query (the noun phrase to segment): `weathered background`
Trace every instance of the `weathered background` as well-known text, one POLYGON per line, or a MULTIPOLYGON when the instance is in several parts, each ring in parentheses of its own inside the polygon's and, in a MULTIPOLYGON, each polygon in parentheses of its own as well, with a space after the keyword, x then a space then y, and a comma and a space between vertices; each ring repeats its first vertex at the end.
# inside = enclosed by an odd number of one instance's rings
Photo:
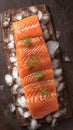
MULTIPOLYGON (((60 31, 60 35, 59 39, 61 51, 61 55, 62 54, 68 53, 71 59, 71 63, 65 62, 63 59, 63 66, 65 74, 65 78, 67 83, 67 87, 69 95, 71 105, 72 109, 72 113, 73 111, 73 1, 71 0, 0 0, 0 12, 4 11, 8 9, 13 9, 20 8, 32 5, 44 3, 49 7, 51 13, 54 26, 55 30, 56 31, 60 31)), ((26 128, 21 128, 18 123, 15 113, 14 114, 10 112, 9 113, 9 109, 8 105, 13 102, 12 97, 10 90, 10 88, 6 87, 5 84, 4 80, 4 76, 7 71, 6 64, 3 52, 2 39, 2 34, 0 29, 0 85, 2 85, 4 90, 0 90, 0 130, 26 130, 26 128)), ((69 130, 73 130, 73 118, 66 120, 59 123, 55 129, 56 130, 65 130, 63 129, 69 130)), ((44 125, 41 129, 39 127, 38 130, 49 130, 52 128, 49 128, 47 124, 47 126, 44 125)), ((1 89, 1 86, 0 88, 1 89)))

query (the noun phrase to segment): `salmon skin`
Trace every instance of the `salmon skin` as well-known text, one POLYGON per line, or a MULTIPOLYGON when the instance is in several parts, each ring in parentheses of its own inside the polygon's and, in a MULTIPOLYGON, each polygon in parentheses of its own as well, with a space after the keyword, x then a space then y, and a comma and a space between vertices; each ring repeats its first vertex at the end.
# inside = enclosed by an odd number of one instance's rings
POLYGON ((32 118, 37 119, 42 118, 47 115, 54 111, 58 110, 58 103, 56 94, 56 90, 55 81, 53 80, 45 80, 47 81, 37 82, 33 84, 30 84, 24 87, 24 91, 27 101, 28 106, 32 116, 32 118))
POLYGON ((42 32, 40 24, 37 16, 35 14, 34 16, 30 16, 30 17, 24 19, 17 22, 14 22, 13 24, 14 32, 15 42, 16 42, 28 37, 35 37, 42 36, 42 32))
POLYGON ((23 78, 22 79, 21 81, 23 86, 31 84, 38 81, 47 80, 52 80, 53 79, 54 81, 54 74, 52 69, 47 69, 49 70, 39 71, 28 75, 23 78))
POLYGON ((17 57, 19 69, 19 73, 21 78, 22 78, 27 75, 34 72, 43 70, 47 69, 52 68, 52 65, 50 57, 48 51, 46 47, 46 45, 41 45, 43 46, 39 46, 35 48, 30 50, 30 49, 23 48, 19 48, 17 51, 17 57))

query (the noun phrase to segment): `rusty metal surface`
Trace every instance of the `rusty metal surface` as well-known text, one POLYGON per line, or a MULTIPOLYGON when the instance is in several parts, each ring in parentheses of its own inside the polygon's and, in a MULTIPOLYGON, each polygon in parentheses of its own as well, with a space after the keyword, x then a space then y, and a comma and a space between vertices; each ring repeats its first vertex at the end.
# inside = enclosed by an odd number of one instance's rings
MULTIPOLYGON (((73 12, 73 7, 72 0, 69 1, 67 0, 62 1, 58 0, 36 0, 22 0, 22 3, 20 0, 16 1, 13 0, 9 1, 5 0, 1 0, 0 8, 0 12, 4 11, 10 8, 14 9, 15 8, 20 8, 25 6, 29 6, 31 5, 45 3, 49 7, 51 12, 54 25, 55 31, 60 31, 61 34, 59 39, 61 51, 62 55, 63 54, 67 52, 69 55, 71 59, 71 61, 72 62, 68 63, 63 60, 63 66, 65 74, 66 84, 67 82, 67 88, 69 93, 70 101, 72 108, 72 112, 73 110, 73 12)), ((20 127, 16 117, 15 112, 14 114, 10 112, 9 112, 8 108, 8 104, 13 102, 12 96, 10 90, 10 88, 6 87, 4 80, 4 76, 7 71, 6 64, 3 51, 2 40, 2 33, 0 28, 0 85, 4 85, 4 89, 1 91, 0 89, 0 130, 24 130, 27 128, 22 128, 20 127)), ((55 130, 64 130, 66 127, 66 130, 73 130, 73 118, 68 120, 62 121, 61 121, 57 127, 56 126, 55 130)), ((49 130, 52 128, 48 128, 48 125, 43 125, 45 126, 41 127, 41 130, 49 130)), ((40 130, 40 128, 37 129, 40 130)))

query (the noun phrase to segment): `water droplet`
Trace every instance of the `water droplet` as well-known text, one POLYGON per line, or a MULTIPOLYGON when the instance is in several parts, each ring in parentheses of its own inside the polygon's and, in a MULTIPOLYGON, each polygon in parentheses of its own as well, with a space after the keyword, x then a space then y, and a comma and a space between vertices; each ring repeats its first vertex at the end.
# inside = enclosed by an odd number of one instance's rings
POLYGON ((71 60, 68 54, 66 52, 63 56, 64 61, 69 62, 71 62, 71 60))
POLYGON ((0 91, 3 91, 4 89, 4 85, 0 85, 0 91))
POLYGON ((56 36, 58 40, 59 39, 61 35, 61 32, 57 30, 56 32, 56 36))

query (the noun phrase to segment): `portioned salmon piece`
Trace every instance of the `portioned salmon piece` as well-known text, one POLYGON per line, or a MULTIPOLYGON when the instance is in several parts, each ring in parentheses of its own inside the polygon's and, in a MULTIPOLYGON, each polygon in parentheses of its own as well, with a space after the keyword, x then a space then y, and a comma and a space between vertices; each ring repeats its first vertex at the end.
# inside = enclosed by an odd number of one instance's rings
POLYGON ((39 46, 33 49, 31 49, 19 48, 17 51, 17 58, 19 70, 20 77, 22 78, 27 75, 37 71, 41 71, 47 69, 52 68, 52 65, 50 57, 48 51, 46 47, 46 45, 41 45, 43 46, 39 46))
POLYGON ((16 42, 16 47, 19 48, 24 48, 31 49, 36 47, 40 45, 40 46, 44 44, 45 44, 43 37, 41 36, 42 37, 37 37, 31 38, 33 37, 28 38, 24 38, 23 40, 16 42))
POLYGON ((31 84, 38 81, 46 80, 50 80, 54 79, 54 74, 52 69, 47 69, 49 70, 39 71, 26 76, 23 78, 21 80, 23 86, 31 84))
MULTIPOLYGON (((46 61, 47 60, 48 62, 48 59, 50 63, 51 61, 50 56, 46 47, 46 45, 42 45, 40 46, 40 45, 35 48, 31 49, 30 47, 30 49, 23 47, 25 48, 21 48, 17 49, 16 53, 17 55, 18 63, 19 67, 23 67, 26 63, 27 61, 31 60, 31 62, 36 60, 36 57, 38 61, 39 59, 39 62, 42 62, 42 60, 46 61)), ((28 64, 31 65, 31 64, 32 63, 28 64)))
POLYGON ((21 40, 25 38, 31 37, 35 37, 42 36, 42 32, 40 24, 37 16, 35 14, 34 16, 30 16, 30 17, 24 19, 17 22, 15 22, 13 23, 14 33, 15 40, 16 42, 21 40))
POLYGON ((47 81, 37 82, 33 84, 30 84, 24 87, 24 91, 27 101, 28 107, 32 116, 32 118, 37 119, 42 118, 51 113, 57 110, 58 110, 58 102, 56 94, 56 90, 55 81, 53 80, 47 80, 49 81, 45 80, 47 81))
POLYGON ((19 66, 19 72, 20 78, 24 78, 24 76, 28 76, 27 75, 35 72, 40 71, 47 69, 50 69, 52 65, 51 64, 49 61, 45 60, 46 61, 41 62, 41 64, 36 64, 34 67, 30 68, 26 65, 20 68, 19 66))
POLYGON ((42 71, 43 70, 52 68, 52 64, 48 61, 50 60, 46 61, 48 60, 44 60, 42 61, 41 62, 41 63, 37 61, 35 66, 30 67, 26 65, 22 66, 24 67, 19 67, 19 72, 20 78, 24 78, 23 77, 28 75, 29 74, 39 71, 42 71))

